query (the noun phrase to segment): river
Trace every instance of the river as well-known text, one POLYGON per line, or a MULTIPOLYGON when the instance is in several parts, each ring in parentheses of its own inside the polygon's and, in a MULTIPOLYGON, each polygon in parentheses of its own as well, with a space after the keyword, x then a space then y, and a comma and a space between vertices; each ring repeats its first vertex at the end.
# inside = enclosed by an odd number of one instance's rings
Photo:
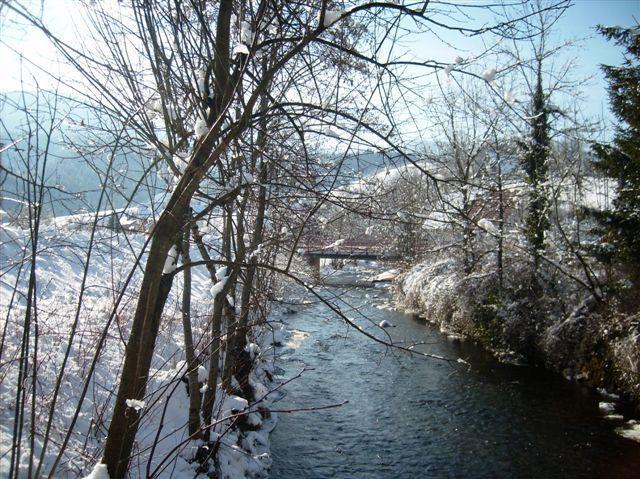
POLYGON ((278 425, 271 435, 273 466, 269 476, 274 479, 473 478, 640 478, 640 444, 617 435, 614 430, 617 424, 604 419, 598 410, 598 402, 604 400, 595 392, 536 368, 500 364, 480 348, 465 341, 452 340, 420 318, 387 309, 391 297, 385 288, 338 285, 324 289, 323 294, 337 297, 346 315, 369 332, 385 334, 375 325, 384 319, 396 326, 385 329, 396 341, 421 342, 415 349, 455 359, 462 358, 471 366, 409 355, 387 349, 347 326, 325 304, 314 302, 300 306, 285 319, 291 336, 281 349, 279 380, 291 379, 305 369, 304 374, 283 386, 281 399, 271 406, 277 410, 305 409, 349 402, 340 407, 309 412, 279 413, 278 425))

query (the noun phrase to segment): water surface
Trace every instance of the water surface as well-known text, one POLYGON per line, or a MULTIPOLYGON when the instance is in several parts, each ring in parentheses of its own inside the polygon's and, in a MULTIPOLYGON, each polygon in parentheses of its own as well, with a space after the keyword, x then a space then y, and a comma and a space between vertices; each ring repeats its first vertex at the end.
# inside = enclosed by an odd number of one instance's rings
POLYGON ((421 342, 415 349, 452 358, 464 358, 471 366, 400 354, 379 345, 345 325, 326 305, 316 303, 294 308, 298 311, 286 318, 292 335, 281 351, 281 379, 291 378, 306 368, 310 369, 284 387, 284 397, 273 405, 274 409, 292 409, 320 407, 349 401, 339 408, 310 412, 280 413, 278 425, 271 435, 273 465, 270 476, 275 479, 482 478, 640 478, 640 444, 619 436, 613 431, 618 424, 605 420, 598 411, 598 402, 604 400, 598 394, 539 369, 501 364, 472 344, 452 340, 417 317, 381 308, 390 301, 390 295, 382 288, 338 286, 329 288, 324 293, 340 297, 345 314, 366 330, 384 335, 375 325, 385 319, 397 327, 385 329, 396 341, 421 342))

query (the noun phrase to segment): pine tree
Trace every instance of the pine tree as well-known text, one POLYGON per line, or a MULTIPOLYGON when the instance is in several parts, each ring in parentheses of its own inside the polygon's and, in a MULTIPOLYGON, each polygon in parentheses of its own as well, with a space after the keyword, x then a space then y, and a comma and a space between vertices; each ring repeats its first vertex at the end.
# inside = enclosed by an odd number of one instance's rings
POLYGON ((640 208, 640 37, 640 24, 630 28, 618 27, 598 27, 598 31, 609 40, 625 48, 625 60, 621 66, 613 66, 605 65, 601 67, 609 84, 609 95, 612 110, 619 122, 611 144, 594 144, 593 149, 597 157, 595 167, 616 182, 616 196, 611 210, 594 213, 600 224, 601 243, 599 250, 603 259, 622 266, 624 270, 634 281, 640 278, 640 208))

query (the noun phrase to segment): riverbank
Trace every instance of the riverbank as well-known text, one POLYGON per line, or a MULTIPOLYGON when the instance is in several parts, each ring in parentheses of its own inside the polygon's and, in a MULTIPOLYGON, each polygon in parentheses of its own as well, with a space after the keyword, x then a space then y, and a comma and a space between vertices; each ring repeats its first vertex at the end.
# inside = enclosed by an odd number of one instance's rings
POLYGON ((538 365, 561 374, 566 378, 620 396, 622 400, 619 406, 603 406, 613 420, 622 421, 628 414, 637 415, 640 411, 640 318, 636 315, 615 314, 599 305, 591 298, 581 298, 559 279, 552 284, 556 291, 532 291, 516 281, 502 287, 499 293, 496 275, 464 275, 454 259, 442 259, 418 264, 406 271, 395 280, 396 303, 406 310, 413 310, 448 334, 469 338, 494 353, 497 358, 505 362, 538 365), (572 300, 576 303, 576 307, 567 307, 572 300))
MULTIPOLYGON (((116 296, 144 247, 146 236, 141 234, 115 234, 112 230, 98 229, 93 240, 93 255, 89 263, 86 254, 92 239, 89 231, 47 224, 41 230, 36 273, 39 283, 37 302, 38 317, 37 342, 38 376, 35 390, 29 390, 25 410, 31 410, 31 400, 35 398, 34 446, 29 445, 30 436, 24 434, 20 443, 20 474, 27 475, 32 447, 35 461, 43 455, 43 470, 49 471, 60 452, 61 459, 54 476, 64 478, 84 477, 92 471, 99 474, 105 436, 110 420, 119 376, 141 276, 139 268, 133 271, 130 289, 115 317, 110 316, 116 296), (43 441, 49 413, 51 417, 51 440, 43 452, 43 441), (58 376, 62 378, 55 409, 50 410, 58 376), (62 453, 59 446, 70 428, 72 432, 62 453), (84 283, 81 308, 77 301, 84 283), (89 264, 83 281, 86 260, 89 264)), ((139 414, 140 420, 135 460, 129 473, 131 477, 194 478, 199 470, 198 452, 205 452, 202 440, 190 440, 187 425, 190 401, 183 379, 187 371, 181 304, 183 282, 179 274, 167 301, 152 359, 146 394, 143 400, 130 400, 128 412, 139 414)), ((256 393, 253 403, 222 390, 218 383, 211 433, 217 452, 216 461, 209 461, 211 472, 216 466, 219 479, 264 476, 270 464, 268 434, 275 425, 275 418, 269 413, 270 391, 277 386, 273 381, 277 345, 283 341, 284 332, 277 320, 277 308, 266 324, 258 324, 249 331, 247 348, 252 360, 250 383, 256 393)), ((23 322, 27 314, 26 301, 12 291, 26 291, 27 277, 21 263, 22 251, 28 251, 30 231, 5 224, 0 228, 0 254, 7 259, 0 291, 1 364, 0 369, 0 471, 10 471, 12 451, 17 450, 13 429, 20 372, 15 359, 21 356, 23 322)), ((207 377, 210 311, 212 307, 211 280, 204 266, 192 269, 191 314, 192 330, 202 363, 198 369, 202 394, 208 389, 207 377)), ((24 429, 29 430, 31 417, 26 413, 24 429)), ((202 258, 194 251, 192 261, 202 258)))

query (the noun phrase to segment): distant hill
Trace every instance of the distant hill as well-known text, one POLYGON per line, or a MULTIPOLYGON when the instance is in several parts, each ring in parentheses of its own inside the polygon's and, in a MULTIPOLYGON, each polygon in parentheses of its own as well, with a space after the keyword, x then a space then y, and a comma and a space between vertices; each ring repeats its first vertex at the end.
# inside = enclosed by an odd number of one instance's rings
MULTIPOLYGON (((98 205, 101 187, 107 172, 112 150, 107 146, 114 133, 94 126, 109 123, 100 118, 96 118, 94 111, 85 106, 49 93, 42 93, 37 97, 33 94, 13 92, 0 95, 0 143, 4 145, 0 158, 0 181, 1 185, 0 208, 8 212, 15 212, 23 206, 22 202, 28 195, 24 178, 39 178, 42 173, 46 155, 44 214, 54 216, 72 214, 82 211, 93 211, 98 205), (51 128, 52 118, 55 126, 51 141, 47 144, 47 132, 51 128)), ((120 147, 114 156, 107 186, 107 198, 103 199, 101 209, 124 207, 135 186, 143 176, 145 167, 150 163, 150 158, 139 149, 120 147)), ((159 181, 154 172, 146 177, 146 185, 135 195, 134 202, 144 204, 156 193, 154 185, 159 181)))

